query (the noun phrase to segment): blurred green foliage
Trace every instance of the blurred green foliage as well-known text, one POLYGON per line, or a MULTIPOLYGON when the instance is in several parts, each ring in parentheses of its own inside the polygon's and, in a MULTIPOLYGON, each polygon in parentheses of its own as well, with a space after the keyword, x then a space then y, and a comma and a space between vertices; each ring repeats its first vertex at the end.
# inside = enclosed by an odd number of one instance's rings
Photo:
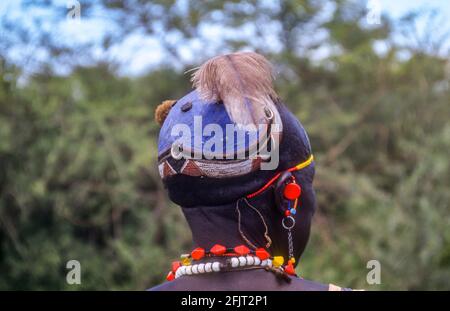
MULTIPOLYGON (((389 38, 393 30, 386 19, 379 27, 365 27, 360 23, 365 13, 360 6, 349 6, 343 1, 335 1, 336 9, 332 18, 319 26, 330 34, 323 43, 335 52, 319 61, 312 61, 310 52, 317 46, 308 46, 303 54, 298 52, 303 27, 320 14, 320 8, 307 1, 283 1, 279 11, 260 8, 260 1, 249 1, 255 10, 242 10, 207 0, 203 6, 193 4, 184 19, 176 18, 178 13, 164 16, 165 25, 174 29, 183 28, 187 37, 193 37, 201 19, 213 21, 214 12, 221 11, 228 19, 219 21, 235 27, 245 22, 255 23, 268 19, 279 21, 281 29, 278 36, 282 49, 275 51, 239 39, 223 42, 231 51, 249 45, 266 54, 277 67, 276 87, 281 97, 304 124, 309 134, 317 161, 316 187, 318 202, 311 241, 299 266, 299 272, 307 279, 349 287, 371 289, 450 289, 450 169, 449 164, 450 134, 450 76, 447 57, 412 49, 408 57, 400 57, 401 47, 391 43, 384 53, 375 53, 374 42, 389 38), (366 282, 366 262, 373 258, 381 262, 381 285, 368 286, 366 282)), ((200 58, 180 70, 163 66, 139 77, 122 77, 106 62, 86 67, 75 67, 69 75, 59 76, 48 70, 36 73, 24 83, 19 83, 23 69, 13 64, 0 52, 0 289, 145 289, 161 282, 171 262, 181 251, 190 249, 190 234, 179 209, 169 202, 158 175, 156 144, 159 127, 153 122, 153 110, 162 100, 179 98, 190 90, 189 78, 182 73, 205 60, 200 58), (82 284, 78 286, 66 284, 66 262, 72 259, 80 260, 82 270, 82 284)), ((124 14, 138 14, 107 0, 106 9, 123 10, 124 14)), ((170 5, 156 4, 168 9, 170 5)))

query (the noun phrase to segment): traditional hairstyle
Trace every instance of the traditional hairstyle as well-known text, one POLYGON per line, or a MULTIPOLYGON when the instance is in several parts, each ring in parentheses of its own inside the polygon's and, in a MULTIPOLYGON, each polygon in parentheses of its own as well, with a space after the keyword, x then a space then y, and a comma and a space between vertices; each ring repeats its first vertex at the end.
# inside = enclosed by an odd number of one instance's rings
POLYGON ((263 124, 267 123, 266 114, 267 108, 272 111, 276 111, 274 101, 277 97, 272 85, 273 78, 271 65, 263 56, 252 52, 239 52, 215 57, 209 60, 201 66, 192 74, 192 81, 202 100, 212 103, 219 102, 223 103, 230 118, 235 124, 245 126, 263 124))
POLYGON ((155 111, 155 120, 161 127, 167 117, 172 107, 176 102, 176 100, 165 100, 159 105, 157 107, 155 111))

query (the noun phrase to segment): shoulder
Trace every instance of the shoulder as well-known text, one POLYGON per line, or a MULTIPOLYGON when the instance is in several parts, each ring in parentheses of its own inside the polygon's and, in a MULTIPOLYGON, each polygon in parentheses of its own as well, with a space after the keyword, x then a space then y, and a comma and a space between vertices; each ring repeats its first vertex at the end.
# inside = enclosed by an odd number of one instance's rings
POLYGON ((173 286, 172 282, 164 282, 164 283, 157 285, 153 287, 147 289, 146 291, 170 291, 175 289, 172 289, 173 286))
POLYGON ((295 277, 291 277, 291 281, 288 287, 288 290, 297 291, 326 291, 330 290, 328 284, 324 284, 313 281, 308 280, 301 278, 295 277))
POLYGON ((291 283, 294 290, 301 291, 352 291, 352 289, 338 286, 330 283, 331 284, 324 284, 299 278, 293 278, 291 283))
POLYGON ((246 290, 284 291, 343 291, 348 289, 331 284, 324 284, 295 277, 291 277, 291 281, 289 283, 275 278, 274 276, 263 271, 251 273, 240 273, 224 275, 220 278, 212 275, 194 278, 186 277, 182 277, 170 282, 166 282, 146 290, 151 291, 183 291, 187 290, 194 291, 202 290, 219 291, 233 290, 237 291, 246 290))
MULTIPOLYGON (((352 291, 354 290, 350 288, 346 288, 335 285, 330 283, 331 284, 328 284, 329 289, 327 290, 330 291, 352 291)), ((359 289, 358 291, 360 291, 359 289)))

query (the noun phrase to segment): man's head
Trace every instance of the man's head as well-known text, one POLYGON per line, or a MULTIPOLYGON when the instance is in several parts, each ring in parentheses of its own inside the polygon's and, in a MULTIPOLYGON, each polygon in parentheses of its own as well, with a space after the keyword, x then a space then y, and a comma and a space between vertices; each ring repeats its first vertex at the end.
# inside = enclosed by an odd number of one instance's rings
MULTIPOLYGON (((284 172, 309 159, 312 153, 307 134, 298 120, 281 102, 272 87, 272 78, 269 64, 262 56, 255 53, 235 53, 214 58, 202 65, 194 75, 194 83, 195 89, 177 101, 167 103, 157 117, 162 123, 158 145, 159 171, 172 201, 186 208, 232 204, 263 187, 276 175, 284 172)), ((283 190, 286 176, 293 175, 302 190, 297 214, 295 215, 296 225, 293 230, 296 243, 296 258, 300 255, 304 248, 308 239, 311 219, 315 208, 315 199, 312 184, 314 173, 314 162, 307 167, 284 174, 266 189, 261 195, 267 197, 269 209, 265 209, 264 213, 274 238, 274 251, 286 253, 285 237, 286 231, 280 223, 285 215, 286 201, 276 199, 283 190)))

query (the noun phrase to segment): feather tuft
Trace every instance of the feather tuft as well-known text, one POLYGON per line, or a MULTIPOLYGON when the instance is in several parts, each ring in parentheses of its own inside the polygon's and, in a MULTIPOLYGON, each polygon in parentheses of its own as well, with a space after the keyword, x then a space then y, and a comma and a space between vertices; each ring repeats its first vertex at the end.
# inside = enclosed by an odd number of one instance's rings
POLYGON ((197 90, 201 98, 206 101, 213 102, 217 102, 222 101, 231 120, 238 125, 245 126, 257 126, 260 124, 267 124, 266 106, 273 112, 278 112, 272 99, 278 97, 273 88, 272 84, 273 80, 271 64, 261 55, 251 52, 240 52, 215 57, 209 60, 201 66, 193 73, 192 78, 193 85, 197 90))

